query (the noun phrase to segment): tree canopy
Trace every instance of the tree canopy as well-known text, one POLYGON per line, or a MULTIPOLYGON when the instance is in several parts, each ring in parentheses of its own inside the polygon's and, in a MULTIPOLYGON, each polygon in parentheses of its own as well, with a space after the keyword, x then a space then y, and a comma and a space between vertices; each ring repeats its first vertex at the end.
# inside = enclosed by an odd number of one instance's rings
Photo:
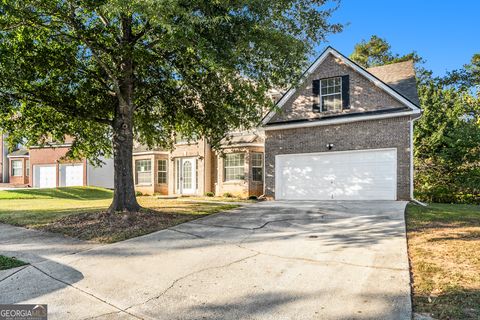
POLYGON ((329 19, 336 6, 325 0, 239 1, 169 0, 101 0, 89 1, 67 0, 5 0, 0 3, 0 127, 9 133, 9 142, 14 143, 22 140, 27 145, 42 144, 48 135, 61 142, 68 135, 74 139, 69 156, 96 160, 101 155, 115 155, 115 204, 111 209, 134 211, 139 208, 134 198, 132 167, 132 146, 134 140, 151 147, 171 147, 176 133, 188 138, 203 136, 215 147, 228 131, 239 127, 248 128, 257 123, 262 110, 273 106, 266 93, 270 88, 295 83, 315 44, 325 39, 327 34, 341 31, 342 25, 329 23, 329 19))
POLYGON ((413 60, 420 63, 421 59, 414 50, 410 53, 402 55, 392 53, 390 44, 386 40, 375 35, 372 35, 369 41, 363 40, 354 46, 354 51, 349 58, 367 68, 371 67, 384 65, 404 61, 413 60))

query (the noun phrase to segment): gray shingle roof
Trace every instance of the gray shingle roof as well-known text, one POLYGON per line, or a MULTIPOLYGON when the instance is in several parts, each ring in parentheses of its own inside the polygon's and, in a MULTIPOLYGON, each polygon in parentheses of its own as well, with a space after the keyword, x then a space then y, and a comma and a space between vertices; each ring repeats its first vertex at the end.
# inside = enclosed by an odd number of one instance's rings
POLYGON ((396 63, 375 67, 367 68, 366 70, 387 84, 395 90, 417 105, 419 105, 419 101, 416 83, 414 64, 412 60, 396 63))
POLYGON ((8 154, 8 157, 24 157, 29 155, 29 153, 27 149, 18 149, 20 150, 16 150, 8 154))

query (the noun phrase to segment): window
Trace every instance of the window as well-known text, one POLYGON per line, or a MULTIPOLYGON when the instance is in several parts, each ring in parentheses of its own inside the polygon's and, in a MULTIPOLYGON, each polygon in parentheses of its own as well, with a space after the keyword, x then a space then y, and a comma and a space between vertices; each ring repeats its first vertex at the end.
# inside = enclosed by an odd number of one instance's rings
POLYGON ((334 77, 336 78, 322 79, 319 87, 321 88, 320 97, 321 111, 337 111, 342 110, 342 81, 341 77, 334 77))
POLYGON ((26 176, 29 177, 30 171, 30 161, 28 160, 26 160, 26 165, 25 163, 26 167, 25 169, 26 173, 26 176))
POLYGON ((157 165, 158 163, 157 182, 159 184, 166 184, 167 182, 167 160, 163 159, 159 160, 158 159, 157 165))
POLYGON ((136 178, 137 184, 151 184, 151 160, 137 160, 135 161, 136 173, 136 178))
POLYGON ((23 160, 13 160, 11 161, 12 169, 12 176, 23 176, 23 160))
POLYGON ((224 161, 224 171, 225 181, 238 180, 244 180, 244 153, 238 153, 236 154, 226 154, 224 161))
POLYGON ((252 177, 253 181, 263 181, 263 154, 261 153, 252 153, 252 177))

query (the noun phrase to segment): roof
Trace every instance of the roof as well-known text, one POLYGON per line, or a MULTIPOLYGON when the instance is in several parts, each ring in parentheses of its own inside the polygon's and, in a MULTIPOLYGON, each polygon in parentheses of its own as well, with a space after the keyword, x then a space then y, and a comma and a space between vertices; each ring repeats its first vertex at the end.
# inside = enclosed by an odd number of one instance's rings
POLYGON ((419 99, 417 90, 414 63, 412 59, 408 61, 394 63, 386 65, 367 68, 366 70, 406 97, 417 105, 419 105, 419 99))
MULTIPOLYGON (((302 75, 304 79, 316 70, 326 58, 330 54, 343 61, 347 65, 362 75, 378 87, 402 103, 412 111, 412 113, 422 113, 418 106, 418 96, 413 96, 413 89, 414 87, 416 94, 416 83, 413 88, 410 81, 409 91, 408 91, 413 98, 417 97, 416 101, 413 101, 407 96, 393 87, 392 85, 388 84, 368 70, 362 67, 339 52, 335 49, 329 46, 311 65, 302 75)), ((281 109, 286 102, 294 95, 297 89, 296 87, 292 86, 281 98, 276 104, 277 109, 281 109)), ((272 110, 263 118, 262 123, 264 125, 268 124, 276 113, 276 109, 272 110)), ((403 82, 401 86, 399 81, 398 87, 405 87, 405 82, 403 82)), ((381 72, 382 75, 387 72, 381 72)))
POLYGON ((7 157, 25 157, 29 156, 29 153, 27 149, 18 149, 8 154, 7 157))
POLYGON ((227 148, 231 146, 241 145, 252 144, 263 143, 263 140, 261 136, 255 132, 241 132, 237 133, 232 133, 226 138, 221 141, 221 147, 223 148, 227 148))

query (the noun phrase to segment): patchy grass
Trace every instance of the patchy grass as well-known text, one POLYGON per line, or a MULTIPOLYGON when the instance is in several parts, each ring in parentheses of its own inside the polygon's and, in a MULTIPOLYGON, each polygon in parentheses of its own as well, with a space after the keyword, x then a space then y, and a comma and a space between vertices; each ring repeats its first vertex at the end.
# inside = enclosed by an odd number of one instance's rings
POLYGON ((184 201, 176 199, 159 199, 154 196, 145 196, 137 197, 139 203, 146 209, 135 215, 125 215, 121 214, 109 215, 104 214, 112 199, 112 192, 101 188, 80 188, 39 189, 4 191, 0 191, 0 222, 59 233, 83 239, 109 243, 119 241, 160 230, 210 214, 235 208, 239 205, 210 202, 200 202, 184 201))
POLYGON ((28 264, 24 262, 17 259, 13 257, 8 257, 1 255, 0 256, 0 270, 4 270, 18 267, 22 266, 28 264))
POLYGON ((424 207, 410 204, 407 208, 407 221, 409 252, 413 275, 414 292, 413 299, 415 312, 431 314, 435 319, 480 319, 480 206, 472 205, 434 204, 424 207))

